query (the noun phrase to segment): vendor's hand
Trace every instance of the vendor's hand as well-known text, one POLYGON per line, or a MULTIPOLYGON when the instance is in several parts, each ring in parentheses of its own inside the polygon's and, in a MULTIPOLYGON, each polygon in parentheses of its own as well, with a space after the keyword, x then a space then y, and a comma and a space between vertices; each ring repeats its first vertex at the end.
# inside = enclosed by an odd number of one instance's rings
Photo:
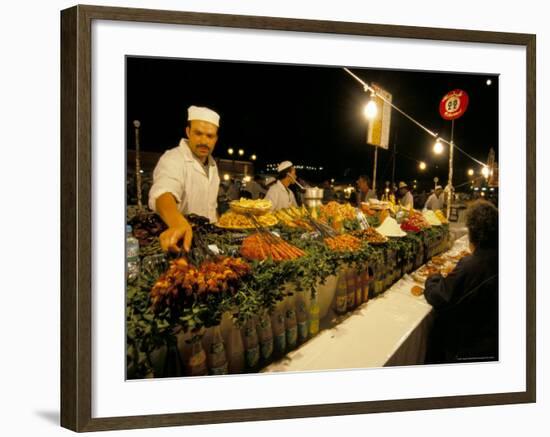
POLYGON ((190 249, 192 240, 192 229, 189 223, 182 223, 181 225, 170 227, 160 234, 160 244, 163 251, 180 252, 183 248, 187 253, 190 249))

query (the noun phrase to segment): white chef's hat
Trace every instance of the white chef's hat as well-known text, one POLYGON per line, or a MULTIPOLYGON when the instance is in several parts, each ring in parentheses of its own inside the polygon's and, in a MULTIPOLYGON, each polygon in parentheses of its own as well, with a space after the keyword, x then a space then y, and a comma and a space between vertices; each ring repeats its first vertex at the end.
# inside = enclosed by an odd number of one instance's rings
POLYGON ((206 107, 190 106, 188 109, 188 121, 195 120, 199 120, 208 122, 215 125, 215 126, 219 127, 219 122, 220 118, 219 114, 212 110, 206 107))
POLYGON ((436 185, 435 188, 435 190, 439 190, 438 189, 442 190, 444 188, 440 185, 436 185))
POLYGON ((292 162, 288 161, 282 161, 278 166, 277 170, 279 173, 293 166, 292 162))

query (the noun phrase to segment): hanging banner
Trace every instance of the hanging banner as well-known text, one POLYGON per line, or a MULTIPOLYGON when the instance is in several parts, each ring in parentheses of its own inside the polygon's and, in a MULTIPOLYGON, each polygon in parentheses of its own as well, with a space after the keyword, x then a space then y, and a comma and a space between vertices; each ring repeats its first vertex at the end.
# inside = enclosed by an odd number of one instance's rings
POLYGON ((464 91, 459 89, 456 89, 446 94, 442 99, 439 106, 439 111, 442 118, 446 120, 453 120, 458 118, 462 116, 465 112, 468 106, 469 100, 468 94, 464 91))
POLYGON ((389 144, 389 140, 391 117, 391 106, 388 102, 392 102, 392 95, 385 90, 375 84, 371 84, 372 87, 377 95, 374 99, 378 109, 378 114, 374 120, 369 121, 367 132, 367 143, 371 145, 381 147, 388 150, 389 144), (381 96, 387 101, 384 101, 380 96, 381 96))

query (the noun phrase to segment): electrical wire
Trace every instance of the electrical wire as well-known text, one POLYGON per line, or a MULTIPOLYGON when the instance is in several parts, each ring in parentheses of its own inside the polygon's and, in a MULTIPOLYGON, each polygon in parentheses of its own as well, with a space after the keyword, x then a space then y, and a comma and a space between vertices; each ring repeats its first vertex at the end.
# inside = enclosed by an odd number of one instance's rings
MULTIPOLYGON (((394 109, 400 113, 429 134, 433 137, 438 139, 446 144, 451 145, 451 142, 445 139, 429 129, 392 103, 392 102, 383 97, 382 95, 378 94, 374 88, 370 86, 355 74, 348 69, 349 68, 344 67, 343 70, 345 71, 361 84, 366 92, 368 91, 373 95, 379 98, 388 104, 394 109)), ((484 163, 475 158, 458 146, 456 143, 452 142, 452 146, 477 163, 485 167, 488 165, 484 163)), ((419 163, 421 161, 415 160, 419 163)))

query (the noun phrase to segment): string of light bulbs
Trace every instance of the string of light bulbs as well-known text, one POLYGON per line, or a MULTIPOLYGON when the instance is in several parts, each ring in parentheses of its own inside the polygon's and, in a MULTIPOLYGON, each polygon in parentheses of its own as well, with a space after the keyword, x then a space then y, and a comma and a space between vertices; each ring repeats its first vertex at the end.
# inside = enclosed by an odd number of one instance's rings
MULTIPOLYGON (((369 85, 346 67, 343 67, 344 72, 345 71, 363 86, 365 92, 370 92, 371 97, 375 96, 391 106, 393 108, 422 129, 437 140, 445 143, 449 145, 451 144, 450 142, 429 129, 421 123, 405 112, 388 100, 383 96, 377 93, 375 89, 369 85)), ((462 149, 453 141, 453 146, 465 155, 477 163, 486 168, 487 164, 483 163, 466 152, 462 149)))

